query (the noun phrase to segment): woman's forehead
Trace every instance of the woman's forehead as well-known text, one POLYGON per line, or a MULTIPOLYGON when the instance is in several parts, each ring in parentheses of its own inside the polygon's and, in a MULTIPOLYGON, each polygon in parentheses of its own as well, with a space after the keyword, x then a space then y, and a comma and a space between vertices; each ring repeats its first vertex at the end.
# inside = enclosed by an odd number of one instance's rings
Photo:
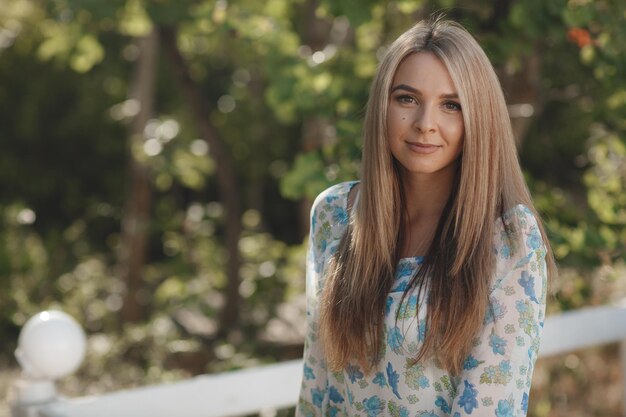
POLYGON ((439 96, 456 96, 457 92, 448 70, 444 64, 434 53, 425 51, 413 53, 403 59, 396 70, 392 81, 391 90, 401 87, 410 92, 417 94, 435 94, 439 96))

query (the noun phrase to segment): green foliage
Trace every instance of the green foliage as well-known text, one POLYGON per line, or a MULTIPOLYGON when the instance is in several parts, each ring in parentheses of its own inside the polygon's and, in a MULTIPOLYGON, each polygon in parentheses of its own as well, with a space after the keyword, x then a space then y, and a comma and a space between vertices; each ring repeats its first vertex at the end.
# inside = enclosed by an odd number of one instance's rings
POLYGON ((281 192, 285 197, 296 199, 303 195, 317 195, 327 187, 329 182, 323 173, 324 166, 323 162, 316 153, 311 153, 307 154, 302 154, 297 156, 294 166, 291 172, 285 176, 281 184, 281 192))
POLYGON ((626 224, 626 196, 623 192, 626 185, 626 145, 617 136, 605 133, 594 141, 590 147, 589 158, 592 165, 585 176, 585 183, 589 189, 588 196, 590 206, 602 222, 614 226, 626 224))
MULTIPOLYGON (((372 8, 380 2, 372 0, 363 1, 355 0, 338 0, 334 1, 326 1, 320 2, 321 6, 317 12, 323 15, 340 16, 344 15, 351 21, 352 25, 357 26, 369 21, 372 16, 372 8)), ((404 2, 404 6, 407 7, 407 2, 404 2)))

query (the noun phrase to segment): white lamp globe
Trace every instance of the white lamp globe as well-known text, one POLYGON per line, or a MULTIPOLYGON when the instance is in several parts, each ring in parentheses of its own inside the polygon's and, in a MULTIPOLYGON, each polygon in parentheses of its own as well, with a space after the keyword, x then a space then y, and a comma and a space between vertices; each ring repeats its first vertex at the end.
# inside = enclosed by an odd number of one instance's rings
POLYGON ((86 336, 80 325, 69 315, 60 311, 49 310, 40 313, 29 319, 21 330, 15 355, 25 373, 32 378, 54 380, 73 373, 81 364, 84 358, 86 349, 86 336))

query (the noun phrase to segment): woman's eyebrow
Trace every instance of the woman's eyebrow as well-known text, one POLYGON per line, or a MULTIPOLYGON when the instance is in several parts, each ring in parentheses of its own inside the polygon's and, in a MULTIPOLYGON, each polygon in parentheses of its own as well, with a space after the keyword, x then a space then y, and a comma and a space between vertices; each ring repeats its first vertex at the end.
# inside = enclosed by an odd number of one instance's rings
POLYGON ((391 92, 393 92, 397 90, 405 90, 410 92, 414 94, 421 94, 418 90, 405 84, 400 84, 392 88, 391 92))
MULTIPOLYGON (((412 93, 417 95, 421 95, 420 91, 412 87, 405 84, 400 84, 395 86, 391 89, 391 93, 392 93, 397 90, 404 90, 412 93)), ((442 94, 438 97, 445 99, 458 99, 458 94, 456 93, 448 93, 446 94, 442 94)))

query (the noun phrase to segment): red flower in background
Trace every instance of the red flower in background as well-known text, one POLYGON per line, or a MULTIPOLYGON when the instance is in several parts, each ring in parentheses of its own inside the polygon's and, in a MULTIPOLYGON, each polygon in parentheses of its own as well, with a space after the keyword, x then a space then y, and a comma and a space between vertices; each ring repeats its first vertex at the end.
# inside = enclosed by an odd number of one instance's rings
POLYGON ((592 43, 592 39, 588 30, 581 28, 570 28, 567 34, 568 40, 572 42, 577 44, 579 48, 586 46, 592 43))

